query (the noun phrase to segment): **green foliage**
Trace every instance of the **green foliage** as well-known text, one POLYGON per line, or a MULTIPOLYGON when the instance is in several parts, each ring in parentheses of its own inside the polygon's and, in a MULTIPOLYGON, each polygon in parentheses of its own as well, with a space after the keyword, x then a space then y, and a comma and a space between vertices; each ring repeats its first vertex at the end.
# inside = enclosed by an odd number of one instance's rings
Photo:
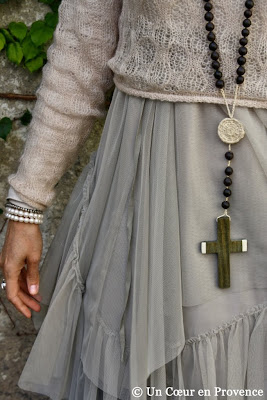
MULTIPOLYGON (((25 68, 31 73, 40 70, 46 61, 46 49, 49 42, 52 39, 54 31, 58 22, 58 8, 60 4, 60 0, 38 0, 38 1, 49 5, 52 11, 46 14, 44 20, 40 20, 33 22, 31 26, 27 27, 23 22, 12 22, 6 27, 0 29, 0 52, 5 50, 7 56, 10 61, 25 68)), ((8 0, 0 0, 1 5, 8 0)))
POLYGON ((25 65, 30 72, 33 72, 38 70, 43 66, 44 62, 44 61, 43 57, 39 56, 31 60, 26 62, 25 65))
POLYGON ((26 126, 27 125, 31 122, 32 118, 32 116, 31 112, 27 109, 20 119, 21 123, 26 126))
POLYGON ((5 117, 0 120, 0 138, 3 138, 1 139, 6 140, 7 135, 9 134, 12 128, 12 120, 10 118, 6 117, 5 117))
MULTIPOLYGON (((46 61, 46 49, 49 42, 52 39, 54 31, 58 22, 58 10, 61 0, 37 0, 40 2, 49 5, 52 11, 46 14, 44 20, 35 21, 32 25, 28 27, 22 22, 11 22, 6 28, 0 28, 0 52, 5 50, 7 56, 10 61, 25 68, 32 73, 41 69, 46 61)), ((12 119, 5 117, 0 120, 0 138, 5 140, 12 129, 12 119)), ((32 114, 27 109, 19 119, 22 125, 27 125, 31 122, 32 114)), ((8 0, 0 0, 0 4, 7 3, 8 0)), ((0 208, 0 214, 4 211, 0 208)))
POLYGON ((38 55, 40 51, 38 47, 32 42, 30 34, 28 33, 22 43, 22 48, 23 54, 25 58, 25 62, 26 62, 38 56, 38 55))
POLYGON ((15 41, 14 39, 7 29, 2 28, 1 30, 0 28, 0 31, 4 36, 6 40, 7 43, 12 42, 14 43, 15 41))
POLYGON ((52 11, 56 13, 58 10, 59 6, 61 2, 61 0, 39 0, 39 2, 46 4, 48 4, 50 7, 52 11))
POLYGON ((18 65, 20 64, 23 58, 23 52, 21 46, 18 42, 14 42, 16 43, 9 43, 7 46, 6 52, 8 59, 18 65))
POLYGON ((1 33, 0 34, 0 51, 4 48, 6 44, 6 40, 5 36, 1 33))
POLYGON ((54 29, 47 25, 45 21, 40 20, 33 23, 30 30, 30 36, 33 43, 38 47, 44 44, 50 40, 53 36, 54 29))
MULTIPOLYGON (((9 118, 7 117, 3 117, 5 118, 0 119, 0 138, 4 140, 6 140, 6 139, 8 135, 11 131, 12 129, 12 125, 13 121, 9 118)), ((32 119, 32 115, 30 111, 27 109, 20 118, 18 118, 21 122, 22 125, 26 126, 30 123, 32 119)))
POLYGON ((22 22, 11 22, 8 27, 9 30, 13 37, 21 41, 24 39, 27 33, 28 29, 26 25, 22 22))
POLYGON ((58 13, 47 13, 45 17, 45 21, 46 25, 54 29, 55 29, 56 26, 58 22, 58 13))

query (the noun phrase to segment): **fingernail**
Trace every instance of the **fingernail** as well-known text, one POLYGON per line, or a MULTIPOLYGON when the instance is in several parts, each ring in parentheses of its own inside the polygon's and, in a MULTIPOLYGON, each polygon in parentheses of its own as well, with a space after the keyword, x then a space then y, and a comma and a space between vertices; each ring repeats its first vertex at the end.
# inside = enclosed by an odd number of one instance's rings
POLYGON ((36 294, 38 291, 38 285, 30 285, 30 293, 32 294, 36 294))

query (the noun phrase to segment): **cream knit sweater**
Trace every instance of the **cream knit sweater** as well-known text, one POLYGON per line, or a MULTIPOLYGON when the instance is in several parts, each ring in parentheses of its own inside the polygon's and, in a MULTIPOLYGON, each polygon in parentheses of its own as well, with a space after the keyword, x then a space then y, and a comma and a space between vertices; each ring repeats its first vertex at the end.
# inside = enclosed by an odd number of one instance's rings
MULTIPOLYGON (((133 95, 169 101, 224 103, 220 91, 216 90, 206 36, 203 0, 62 0, 59 12, 59 22, 55 32, 53 42, 48 51, 48 61, 43 70, 43 78, 37 93, 37 99, 25 147, 16 173, 8 176, 11 191, 21 200, 36 208, 43 209, 51 205, 56 195, 55 185, 64 173, 73 163, 82 145, 88 136, 96 118, 105 116, 104 105, 105 93, 114 83, 123 91, 133 95)), ((245 83, 242 87, 237 105, 251 107, 267 108, 267 0, 257 0, 254 6, 249 38, 245 83)), ((215 31, 222 59, 221 63, 226 85, 226 96, 230 102, 233 96, 239 44, 245 7, 245 0, 213 0, 215 31)))

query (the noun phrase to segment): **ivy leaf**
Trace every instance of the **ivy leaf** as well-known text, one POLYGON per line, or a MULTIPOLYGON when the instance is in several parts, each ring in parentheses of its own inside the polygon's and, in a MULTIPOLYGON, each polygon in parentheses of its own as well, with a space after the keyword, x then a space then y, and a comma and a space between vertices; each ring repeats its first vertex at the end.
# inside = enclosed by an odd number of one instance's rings
POLYGON ((0 32, 5 36, 6 42, 12 42, 14 43, 15 41, 13 37, 11 35, 7 29, 2 28, 1 30, 0 28, 0 32))
POLYGON ((58 13, 47 13, 45 16, 45 21, 46 25, 52 28, 55 28, 58 22, 58 13))
POLYGON ((51 5, 50 3, 50 7, 52 11, 56 13, 57 11, 58 13, 58 9, 60 5, 61 1, 62 0, 55 0, 51 5))
POLYGON ((10 118, 6 117, 5 117, 0 120, 0 138, 3 138, 1 139, 6 140, 7 135, 9 134, 12 128, 12 122, 10 118))
POLYGON ((47 60, 47 56, 46 52, 43 51, 39 53, 39 56, 43 58, 43 60, 47 60))
POLYGON ((44 63, 43 57, 39 56, 31 60, 26 62, 25 65, 26 67, 31 73, 38 70, 43 66, 43 61, 44 63))
POLYGON ((0 34, 0 51, 5 47, 6 41, 5 37, 1 32, 0 34))
POLYGON ((19 65, 22 60, 23 56, 23 52, 21 47, 19 43, 15 42, 16 43, 9 43, 7 47, 7 56, 9 60, 19 65))
POLYGON ((22 22, 11 22, 8 26, 9 29, 12 35, 20 41, 22 41, 25 37, 27 33, 28 29, 26 25, 22 22))
POLYGON ((30 123, 32 119, 32 115, 30 111, 27 109, 20 119, 21 123, 26 126, 26 125, 30 125, 28 124, 30 123))
POLYGON ((28 61, 34 58, 38 55, 40 51, 35 45, 32 41, 30 35, 27 35, 23 41, 22 44, 22 49, 25 59, 25 61, 28 61))
POLYGON ((50 40, 53 36, 54 29, 46 25, 44 21, 39 20, 33 23, 30 30, 31 39, 36 46, 39 46, 45 43, 50 40))

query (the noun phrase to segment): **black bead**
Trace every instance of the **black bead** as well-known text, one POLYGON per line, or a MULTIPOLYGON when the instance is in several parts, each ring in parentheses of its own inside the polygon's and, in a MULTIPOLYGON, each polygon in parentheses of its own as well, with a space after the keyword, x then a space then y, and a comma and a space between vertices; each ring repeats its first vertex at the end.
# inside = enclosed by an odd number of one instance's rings
POLYGON ((216 87, 220 89, 222 89, 224 86, 224 81, 220 79, 221 80, 217 80, 216 83, 216 87))
POLYGON ((245 10, 244 15, 246 18, 250 18, 252 16, 252 12, 249 8, 248 10, 245 10))
POLYGON ((214 24, 212 22, 208 22, 206 25, 206 29, 207 31, 211 31, 214 30, 214 24))
POLYGON ((220 67, 220 63, 217 61, 213 61, 212 64, 212 68, 216 70, 218 70, 220 67))
POLYGON ((243 21, 243 25, 246 29, 247 28, 251 26, 251 20, 247 18, 248 19, 246 19, 243 21))
POLYGON ((243 56, 247 54, 247 48, 242 46, 242 47, 239 48, 239 54, 243 56))
POLYGON ((246 37, 242 37, 244 38, 241 38, 239 42, 242 46, 246 46, 248 42, 248 39, 246 37))
POLYGON ((243 66, 239 66, 237 70, 236 71, 239 76, 246 74, 245 73, 245 68, 243 66))
POLYGON ((244 81, 244 77, 242 76, 238 76, 236 79, 236 83, 238 84, 242 84, 244 81))
POLYGON ((250 33, 248 29, 246 28, 245 27, 242 31, 242 36, 246 37, 249 36, 249 32, 250 33))
POLYGON ((213 7, 211 3, 209 2, 207 2, 204 7, 205 10, 207 11, 211 11, 211 10, 213 7))
POLYGON ((211 42, 209 45, 209 49, 213 51, 215 51, 218 47, 216 43, 217 42, 211 42))
POLYGON ((228 188, 226 188, 223 192, 224 196, 226 197, 230 197, 232 193, 230 189, 228 188))
POLYGON ((239 65, 244 65, 246 62, 246 58, 242 56, 238 57, 237 61, 239 65))
POLYGON ((209 32, 207 36, 207 39, 210 41, 214 41, 216 37, 215 36, 214 32, 209 32))
POLYGON ((209 12, 206 12, 205 15, 205 20, 208 21, 212 21, 214 17, 213 13, 209 12))
POLYGON ((226 185, 227 187, 231 185, 232 183, 232 181, 230 177, 226 177, 224 180, 225 187, 226 185))
POLYGON ((214 77, 217 79, 221 79, 222 75, 222 72, 218 70, 216 70, 214 74, 214 77))
POLYGON ((230 203, 227 201, 223 201, 222 204, 222 206, 224 209, 228 209, 230 207, 230 203))
POLYGON ((246 0, 245 4, 246 8, 250 9, 254 7, 254 1, 252 0, 246 0))
POLYGON ((228 176, 232 174, 233 172, 233 171, 232 167, 228 166, 227 168, 226 166, 225 173, 227 176, 228 176))
POLYGON ((219 53, 215 51, 214 50, 211 54, 212 61, 213 60, 218 60, 219 58, 219 53))
POLYGON ((225 154, 225 158, 228 160, 232 160, 234 156, 234 153, 231 151, 227 151, 225 154))

